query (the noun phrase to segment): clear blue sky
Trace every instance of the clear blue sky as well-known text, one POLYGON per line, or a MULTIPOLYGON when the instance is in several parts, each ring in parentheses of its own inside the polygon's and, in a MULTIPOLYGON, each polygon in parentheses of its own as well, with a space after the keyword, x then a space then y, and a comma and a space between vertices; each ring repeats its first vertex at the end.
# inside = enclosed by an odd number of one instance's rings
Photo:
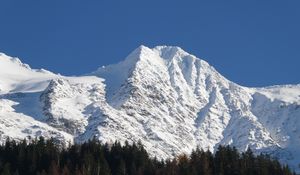
POLYGON ((36 68, 43 68, 66 75, 78 75, 90 72, 101 66, 118 62, 124 59, 130 52, 141 44, 151 47, 158 45, 175 45, 207 61, 226 77, 239 84, 249 86, 261 86, 279 84, 295 84, 300 82, 300 0, 244 1, 238 0, 234 1, 166 0, 153 0, 149 1, 137 0, 120 1, 113 0, 0 0, 0 51, 12 56, 20 57, 25 62, 36 68))

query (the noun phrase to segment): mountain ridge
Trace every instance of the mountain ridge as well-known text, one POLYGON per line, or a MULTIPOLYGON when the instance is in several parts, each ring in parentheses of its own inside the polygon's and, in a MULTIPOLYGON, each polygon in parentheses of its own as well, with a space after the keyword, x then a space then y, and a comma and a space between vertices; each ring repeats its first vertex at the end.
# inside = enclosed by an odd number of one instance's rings
MULTIPOLYGON (((104 142, 113 142, 114 140, 136 142, 140 139, 147 150, 153 155, 163 158, 171 157, 181 153, 188 153, 197 146, 214 151, 218 145, 231 145, 242 151, 251 148, 257 154, 263 152, 268 153, 295 168, 300 162, 299 138, 300 112, 300 85, 286 85, 256 88, 250 88, 242 86, 228 80, 205 61, 190 54, 178 47, 158 46, 152 49, 145 46, 140 46, 127 56, 125 60, 113 65, 101 67, 92 73, 76 77, 68 77, 45 71, 25 74, 23 79, 14 80, 12 84, 8 81, 16 78, 0 72, 0 88, 4 87, 0 93, 0 128, 2 141, 7 137, 18 139, 29 137, 58 135, 59 141, 66 143, 70 139, 76 142, 83 142, 95 137, 104 142), (20 137, 6 130, 11 127, 19 132, 20 137), (28 124, 25 128, 21 125, 24 119, 28 124), (6 115, 15 119, 8 121, 6 115), (8 122, 10 127, 6 126, 8 122)), ((0 65, 3 53, 0 57, 0 65)))

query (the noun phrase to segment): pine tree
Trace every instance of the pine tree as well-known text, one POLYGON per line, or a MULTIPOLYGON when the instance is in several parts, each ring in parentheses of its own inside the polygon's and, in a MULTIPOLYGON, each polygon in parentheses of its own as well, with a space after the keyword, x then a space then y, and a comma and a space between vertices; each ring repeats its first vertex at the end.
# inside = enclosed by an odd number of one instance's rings
POLYGON ((2 171, 1 175, 11 175, 10 170, 10 164, 8 163, 7 162, 4 166, 3 170, 2 171))
POLYGON ((184 154, 182 156, 181 154, 178 158, 178 162, 179 172, 180 175, 189 175, 189 161, 188 157, 184 154))
POLYGON ((121 159, 118 164, 116 171, 114 175, 126 175, 126 168, 125 163, 123 159, 121 159))
POLYGON ((54 175, 60 175, 59 167, 58 166, 54 160, 53 162, 52 160, 51 165, 49 168, 49 174, 54 175))
POLYGON ((65 165, 62 171, 61 175, 70 175, 71 174, 69 168, 65 165))
POLYGON ((241 154, 233 147, 225 146, 220 146, 214 155, 209 151, 204 152, 198 148, 191 153, 190 157, 182 155, 177 158, 172 160, 160 161, 156 158, 151 158, 140 143, 130 145, 126 142, 124 146, 117 142, 110 146, 108 144, 104 145, 95 140, 90 141, 79 145, 76 144, 62 149, 55 144, 53 140, 46 140, 39 138, 27 144, 26 141, 18 143, 8 139, 4 145, 0 145, 0 174, 22 174, 29 175, 34 174, 41 175, 52 174, 50 175, 60 174, 67 175, 71 174, 80 175, 95 175, 99 174, 104 175, 166 175, 220 175, 218 174, 231 175, 292 175, 294 174, 287 165, 282 166, 278 160, 272 158, 266 154, 262 154, 257 156, 249 149, 245 152, 241 154))

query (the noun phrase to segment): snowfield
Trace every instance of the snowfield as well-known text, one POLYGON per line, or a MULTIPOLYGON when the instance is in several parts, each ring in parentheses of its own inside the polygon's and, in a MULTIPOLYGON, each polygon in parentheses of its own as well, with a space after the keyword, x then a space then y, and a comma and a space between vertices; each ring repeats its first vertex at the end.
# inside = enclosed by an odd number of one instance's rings
POLYGON ((81 143, 96 136, 100 141, 112 143, 116 140, 123 142, 127 140, 133 142, 141 141, 150 154, 159 158, 167 158, 183 153, 188 153, 197 146, 213 151, 220 145, 232 145, 242 152, 250 148, 256 153, 269 153, 299 172, 300 156, 300 85, 286 85, 261 88, 253 88, 243 87, 228 80, 220 74, 206 62, 186 52, 179 47, 159 46, 151 49, 144 46, 141 46, 135 50, 123 61, 117 64, 101 67, 97 70, 84 76, 70 77, 59 75, 43 69, 32 69, 17 58, 13 58, 0 53, 0 141, 3 142, 7 137, 19 140, 25 138, 31 139, 36 137, 43 136, 47 138, 54 137, 61 143, 66 144, 76 142, 81 143))

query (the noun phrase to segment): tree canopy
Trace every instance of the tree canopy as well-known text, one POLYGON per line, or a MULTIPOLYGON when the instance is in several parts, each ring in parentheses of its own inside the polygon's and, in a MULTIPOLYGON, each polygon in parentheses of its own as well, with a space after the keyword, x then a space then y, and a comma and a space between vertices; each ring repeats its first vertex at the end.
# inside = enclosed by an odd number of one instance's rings
POLYGON ((198 148, 192 151, 189 156, 184 154, 172 159, 164 160, 157 160, 157 158, 150 157, 144 148, 141 143, 128 144, 126 141, 122 146, 118 141, 111 145, 107 144, 102 144, 95 139, 82 144, 75 144, 63 149, 52 140, 54 139, 46 140, 42 137, 29 143, 25 140, 18 142, 8 139, 4 144, 0 146, 0 175, 7 175, 78 175, 259 175, 290 175, 294 174, 287 165, 282 165, 276 160, 265 154, 255 156, 250 149, 243 153, 239 153, 234 147, 226 146, 220 146, 214 155, 209 151, 204 151, 198 148))

